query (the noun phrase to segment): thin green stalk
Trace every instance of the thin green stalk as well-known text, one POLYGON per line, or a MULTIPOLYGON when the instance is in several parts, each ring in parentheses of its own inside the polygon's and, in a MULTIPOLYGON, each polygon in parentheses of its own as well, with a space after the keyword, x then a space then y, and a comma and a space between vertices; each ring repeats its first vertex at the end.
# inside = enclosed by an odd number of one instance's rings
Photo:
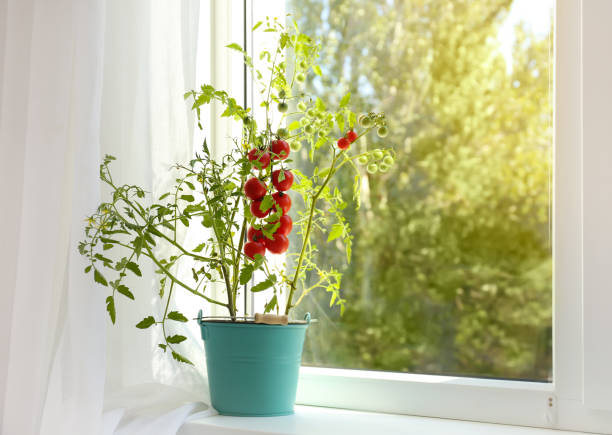
POLYGON ((287 316, 290 310, 294 305, 291 304, 297 285, 297 281, 302 268, 302 264, 307 245, 309 240, 314 214, 316 207, 316 203, 319 197, 335 172, 335 164, 338 158, 343 155, 343 151, 332 159, 332 163, 330 167, 330 171, 319 189, 313 197, 311 202, 307 227, 305 235, 304 235, 302 247, 296 268, 293 280, 291 281, 290 290, 287 301, 285 312, 287 316))

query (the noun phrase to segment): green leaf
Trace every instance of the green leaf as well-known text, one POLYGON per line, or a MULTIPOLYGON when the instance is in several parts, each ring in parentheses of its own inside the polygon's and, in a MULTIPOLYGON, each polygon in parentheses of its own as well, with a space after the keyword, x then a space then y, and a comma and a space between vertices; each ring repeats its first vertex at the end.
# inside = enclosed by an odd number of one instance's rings
POLYGON ((186 337, 181 335, 174 335, 172 336, 168 336, 166 339, 168 343, 177 344, 178 344, 186 340, 186 337))
POLYGON ((288 127, 289 130, 292 131, 299 129, 301 126, 299 122, 300 121, 293 121, 288 127))
POLYGON ((205 243, 201 243, 193 249, 191 250, 194 252, 201 252, 204 248, 206 245, 205 243))
POLYGON ((136 325, 137 328, 142 329, 146 329, 155 324, 155 320, 153 316, 150 316, 146 317, 137 324, 136 325))
MULTIPOLYGON (((168 193, 165 193, 159 197, 159 201, 163 200, 164 199, 170 195, 170 192, 166 192, 168 193)), ((187 93, 186 95, 188 95, 187 93)))
POLYGON ((260 209, 263 213, 264 212, 272 207, 274 203, 274 201, 271 195, 266 195, 263 199, 260 204, 260 209))
POLYGON ((162 233, 158 230, 152 225, 150 225, 147 227, 147 231, 152 234, 158 237, 163 237, 162 233))
POLYGON ((316 75, 321 76, 322 76, 322 72, 319 66, 317 65, 313 65, 312 68, 316 75))
POLYGON ((163 352, 165 352, 167 348, 166 344, 158 344, 158 348, 159 347, 165 351, 163 352))
POLYGON ((96 267, 94 270, 94 281, 101 284, 105 286, 108 286, 108 283, 104 276, 99 271, 96 267))
POLYGON ((342 113, 337 113, 335 117, 336 122, 340 131, 344 131, 344 117, 342 113))
POLYGON ((259 21, 253 26, 252 31, 254 31, 259 27, 262 25, 262 21, 259 21))
POLYGON ((327 241, 328 242, 329 242, 344 235, 344 225, 340 223, 336 223, 334 224, 333 224, 328 236, 327 241))
POLYGON ((226 47, 240 52, 243 53, 243 49, 242 48, 239 44, 235 43, 230 43, 232 44, 226 45, 226 47))
POLYGON ((116 288, 117 291, 130 299, 134 300, 135 299, 133 294, 131 292, 127 286, 123 285, 118 285, 116 288))
POLYGON ((177 311, 173 311, 169 313, 168 313, 167 317, 172 320, 180 322, 186 322, 189 320, 183 314, 177 311))
POLYGON ((265 280, 256 285, 251 288, 251 292, 260 292, 265 290, 273 286, 276 281, 276 275, 272 274, 265 280))
POLYGON ((183 225, 187 227, 189 226, 189 221, 186 217, 182 216, 181 218, 180 216, 180 220, 183 225))
POLYGON ((87 266, 84 270, 84 271, 86 274, 90 272, 92 268, 92 265, 87 266))
POLYGON ((273 310, 277 305, 277 297, 275 294, 272 299, 265 305, 264 309, 264 313, 267 313, 273 310))
POLYGON ((104 244, 103 246, 103 250, 107 250, 113 248, 114 245, 112 244, 104 244))
POLYGON ((136 275, 140 277, 142 276, 142 274, 138 264, 135 263, 130 261, 130 262, 127 263, 125 267, 131 271, 136 275))
POLYGON ((346 107, 349 103, 350 102, 351 94, 350 92, 347 92, 340 101, 339 106, 342 108, 346 107))
POLYGON ((251 265, 245 265, 241 270, 239 276, 239 281, 241 285, 245 285, 247 283, 251 280, 254 269, 251 265))
POLYGON ((106 308, 113 324, 115 323, 116 315, 113 296, 108 296, 106 299, 106 308))
POLYGON ((172 351, 172 356, 176 361, 193 365, 193 363, 189 360, 176 352, 172 351))
POLYGON ((180 199, 190 202, 193 202, 194 200, 194 196, 192 195, 187 194, 186 195, 182 195, 181 194, 180 199))

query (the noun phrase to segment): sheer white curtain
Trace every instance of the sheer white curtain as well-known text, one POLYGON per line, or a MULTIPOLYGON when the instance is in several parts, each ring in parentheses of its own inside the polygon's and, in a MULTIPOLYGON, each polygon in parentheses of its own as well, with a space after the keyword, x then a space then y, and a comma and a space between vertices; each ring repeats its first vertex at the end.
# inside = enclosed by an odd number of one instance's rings
MULTIPOLYGON (((0 273, 3 278, 0 308, 0 421, 1 434, 19 434, 174 433, 187 416, 205 408, 207 392, 200 341, 195 324, 191 325, 192 346, 184 351, 198 366, 177 365, 155 349, 158 340, 153 329, 142 332, 133 327, 140 319, 159 310, 151 269, 132 287, 139 303, 124 300, 117 303, 117 326, 109 327, 104 305, 107 290, 91 283, 91 277, 83 274, 84 263, 76 251, 86 215, 102 200, 104 191, 97 180, 100 156, 107 153, 118 157, 113 168, 116 180, 142 185, 155 195, 173 180, 167 169, 173 162, 186 160, 193 152, 193 118, 181 95, 196 85, 196 61, 200 7, 211 8, 210 2, 194 0, 171 1, 155 0, 0 0, 0 196, 2 203, 0 218, 0 273)), ((200 34, 200 53, 210 53, 210 27, 200 34)))
POLYGON ((71 1, 6 0, 1 2, 0 115, 0 195, 2 199, 0 267, 3 300, 0 306, 0 343, 2 355, 0 369, 0 413, 2 434, 75 433, 96 433, 101 417, 104 361, 103 296, 83 274, 83 263, 76 250, 84 215, 94 206, 100 194, 96 179, 99 149, 98 139, 104 16, 103 2, 96 0, 71 1))

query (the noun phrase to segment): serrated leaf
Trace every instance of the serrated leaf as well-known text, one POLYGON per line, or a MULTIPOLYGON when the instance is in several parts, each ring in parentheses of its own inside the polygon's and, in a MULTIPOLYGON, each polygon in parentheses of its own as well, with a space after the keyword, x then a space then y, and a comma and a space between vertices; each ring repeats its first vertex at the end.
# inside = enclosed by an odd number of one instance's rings
POLYGON ((193 249, 191 250, 194 252, 201 252, 204 248, 206 245, 205 243, 201 243, 193 249))
POLYGON ((350 102, 351 94, 350 92, 347 92, 340 101, 339 105, 341 109, 342 108, 346 107, 349 103, 350 102))
POLYGON ((169 313, 168 313, 167 317, 172 320, 180 322, 186 322, 189 320, 183 314, 177 311, 173 311, 169 313))
POLYGON ((106 298, 106 308, 109 315, 113 324, 115 323, 116 315, 114 303, 114 299, 111 295, 106 298))
POLYGON ((227 45, 224 47, 229 48, 238 51, 242 53, 243 51, 242 47, 238 44, 236 43, 232 43, 227 45))
POLYGON ((264 212, 269 209, 271 208, 274 203, 274 201, 271 195, 266 195, 261 202, 259 207, 262 212, 264 212))
POLYGON ((171 335, 173 336, 168 336, 166 339, 168 343, 177 344, 178 344, 186 340, 186 337, 181 335, 171 335))
POLYGON ((264 309, 264 313, 267 313, 271 311, 276 307, 277 303, 277 297, 275 294, 272 299, 265 305, 264 309))
POLYGON ((251 292, 260 292, 265 290, 273 286, 276 281, 276 275, 272 274, 265 280, 256 285, 251 288, 251 292))
POLYGON ((130 262, 127 263, 125 267, 138 276, 141 277, 142 275, 141 271, 138 265, 138 264, 135 263, 130 261, 130 262))
POLYGON ((344 225, 340 223, 336 223, 334 224, 333 224, 328 236, 327 241, 328 242, 329 242, 344 235, 344 225))
POLYGON ((136 325, 137 328, 142 329, 146 329, 155 324, 155 320, 153 316, 150 316, 146 317, 137 324, 136 325))
POLYGON ((188 202, 193 202, 194 200, 194 196, 189 194, 184 194, 186 195, 181 195, 180 198, 181 199, 188 202))
POLYGON ((189 360, 176 352, 172 351, 172 356, 176 361, 193 365, 193 363, 189 360))
POLYGON ((127 286, 123 285, 120 285, 116 287, 116 289, 117 291, 130 299, 134 300, 135 299, 133 294, 131 292, 127 286))
POLYGON ((241 269, 239 276, 239 281, 241 285, 244 285, 250 281, 252 277, 253 271, 254 270, 252 266, 251 265, 247 265, 241 269))
POLYGON ((108 286, 108 283, 104 276, 99 271, 96 267, 94 270, 94 281, 101 284, 105 286, 108 286))

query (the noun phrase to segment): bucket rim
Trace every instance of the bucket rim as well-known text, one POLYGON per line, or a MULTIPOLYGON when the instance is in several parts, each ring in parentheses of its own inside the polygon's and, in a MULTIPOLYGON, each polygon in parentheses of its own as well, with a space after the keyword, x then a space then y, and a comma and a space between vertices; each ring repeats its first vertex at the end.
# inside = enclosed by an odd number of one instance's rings
POLYGON ((246 326, 256 326, 279 327, 295 327, 308 326, 313 321, 316 322, 316 319, 312 320, 310 313, 306 313, 303 320, 292 320, 287 325, 256 323, 254 317, 241 316, 232 318, 231 316, 202 316, 202 310, 199 310, 197 318, 195 320, 202 326, 206 324, 213 325, 220 325, 237 327, 246 326))
POLYGON ((213 325, 231 327, 248 327, 252 326, 257 327, 274 327, 278 328, 297 327, 304 327, 309 325, 309 322, 304 320, 296 320, 290 321, 287 325, 269 324, 261 323, 257 323, 253 320, 238 320, 234 321, 229 317, 225 319, 214 318, 212 319, 204 317, 202 319, 197 321, 201 324, 213 325))

